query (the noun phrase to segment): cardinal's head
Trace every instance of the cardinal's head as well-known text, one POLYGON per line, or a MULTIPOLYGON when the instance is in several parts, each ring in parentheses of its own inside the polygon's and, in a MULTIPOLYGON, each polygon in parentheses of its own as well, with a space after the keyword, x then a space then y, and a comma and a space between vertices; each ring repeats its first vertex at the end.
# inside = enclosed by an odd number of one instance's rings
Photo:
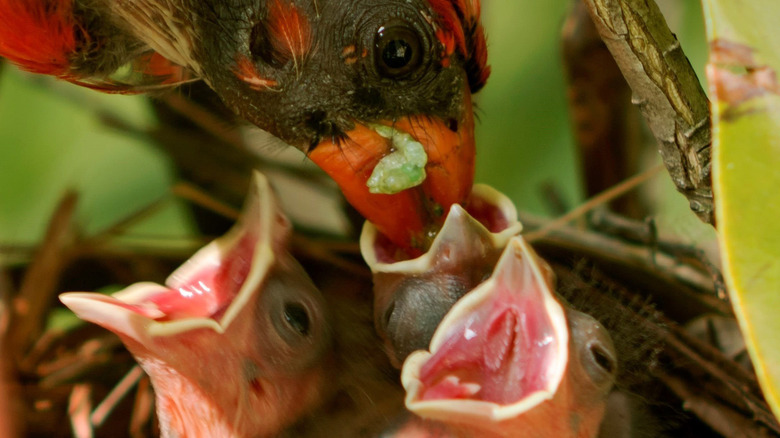
POLYGON ((466 201, 473 181, 475 146, 471 95, 483 86, 489 74, 485 37, 480 21, 480 0, 273 0, 220 2, 212 0, 154 0, 103 3, 84 0, 26 0, 22 6, 16 0, 0 0, 0 54, 33 71, 53 74, 72 81, 110 90, 111 70, 125 61, 132 63, 144 82, 157 76, 163 84, 198 78, 205 80, 236 113, 306 153, 339 183, 347 199, 397 245, 426 250, 452 204, 466 201))
POLYGON ((318 406, 327 395, 332 364, 330 318, 322 296, 286 249, 291 225, 281 213, 266 180, 258 174, 241 220, 231 232, 205 247, 171 275, 164 286, 148 282, 135 284, 111 296, 94 293, 65 293, 60 299, 80 317, 117 333, 150 377, 155 390, 162 435, 167 437, 206 436, 234 437, 255 436, 272 436, 318 406))

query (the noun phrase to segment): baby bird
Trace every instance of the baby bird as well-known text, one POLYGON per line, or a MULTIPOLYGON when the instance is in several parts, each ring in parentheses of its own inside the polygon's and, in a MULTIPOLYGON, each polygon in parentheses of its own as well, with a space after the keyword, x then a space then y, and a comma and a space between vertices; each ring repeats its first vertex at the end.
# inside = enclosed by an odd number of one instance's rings
MULTIPOLYGON (((553 294, 553 276, 550 268, 521 237, 513 237, 507 246, 490 278, 461 299, 442 320, 431 342, 429 351, 417 351, 403 364, 402 383, 407 392, 406 405, 411 412, 427 420, 435 420, 447 429, 445 436, 561 438, 597 437, 616 370, 615 350, 607 331, 591 317, 563 306, 553 294)), ((426 424, 416 420, 416 431, 426 424)))
POLYGON ((162 437, 272 437, 319 406, 328 397, 333 366, 331 316, 323 297, 300 266, 286 250, 292 226, 281 211, 267 180, 257 172, 241 219, 229 233, 204 247, 169 277, 165 285, 138 283, 110 296, 94 293, 65 293, 60 296, 61 301, 83 319, 100 325, 116 333, 150 377, 156 393, 158 414, 162 437))

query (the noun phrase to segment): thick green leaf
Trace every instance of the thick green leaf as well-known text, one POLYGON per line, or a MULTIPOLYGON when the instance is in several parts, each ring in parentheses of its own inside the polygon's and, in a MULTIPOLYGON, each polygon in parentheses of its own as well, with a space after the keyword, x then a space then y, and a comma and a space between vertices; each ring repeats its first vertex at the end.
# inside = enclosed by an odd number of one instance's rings
POLYGON ((724 270, 732 301, 765 395, 776 416, 780 417, 780 283, 780 172, 780 91, 775 73, 780 69, 780 34, 776 25, 780 17, 780 3, 776 0, 756 0, 736 2, 732 0, 703 0, 711 51, 707 74, 713 102, 714 144, 714 183, 720 244, 724 261, 724 270))

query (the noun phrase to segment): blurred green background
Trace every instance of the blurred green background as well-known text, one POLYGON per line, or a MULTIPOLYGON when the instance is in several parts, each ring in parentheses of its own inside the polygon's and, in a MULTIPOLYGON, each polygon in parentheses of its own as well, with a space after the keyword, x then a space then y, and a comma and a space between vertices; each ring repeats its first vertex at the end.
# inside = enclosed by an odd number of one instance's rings
MULTIPOLYGON (((0 246, 30 245, 39 239, 58 199, 67 188, 74 188, 82 194, 77 219, 85 232, 91 234, 104 228, 163 195, 172 182, 169 163, 155 148, 141 139, 128 137, 102 125, 91 110, 97 106, 108 106, 139 127, 153 123, 146 100, 140 97, 110 96, 24 75, 7 64, 0 76, 0 246)), ((569 5, 569 0, 529 1, 483 0, 483 18, 487 32, 493 73, 486 87, 477 97, 478 133, 477 181, 488 183, 511 196, 520 210, 549 215, 540 188, 543 183, 554 184, 570 207, 582 201, 579 172, 572 144, 559 46, 559 33, 569 5)), ((706 55, 699 1, 668 0, 661 5, 701 78, 706 55)), ((132 230, 139 235, 176 237, 192 234, 191 223, 180 203, 173 203, 132 230)), ((691 218, 683 198, 675 193, 666 175, 652 181, 660 195, 659 211, 682 233, 700 233, 686 228, 691 218)))

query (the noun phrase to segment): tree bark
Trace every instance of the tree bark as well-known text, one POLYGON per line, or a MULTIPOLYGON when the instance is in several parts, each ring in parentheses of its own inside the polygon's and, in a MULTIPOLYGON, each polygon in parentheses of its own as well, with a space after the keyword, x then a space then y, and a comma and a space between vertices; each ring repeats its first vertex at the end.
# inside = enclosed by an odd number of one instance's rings
POLYGON ((688 198, 690 207, 702 221, 714 224, 712 191, 711 186, 711 129, 708 99, 678 41, 672 33, 654 0, 583 0, 600 34, 616 61, 633 92, 633 102, 639 107, 659 145, 663 161, 678 190, 688 198))

